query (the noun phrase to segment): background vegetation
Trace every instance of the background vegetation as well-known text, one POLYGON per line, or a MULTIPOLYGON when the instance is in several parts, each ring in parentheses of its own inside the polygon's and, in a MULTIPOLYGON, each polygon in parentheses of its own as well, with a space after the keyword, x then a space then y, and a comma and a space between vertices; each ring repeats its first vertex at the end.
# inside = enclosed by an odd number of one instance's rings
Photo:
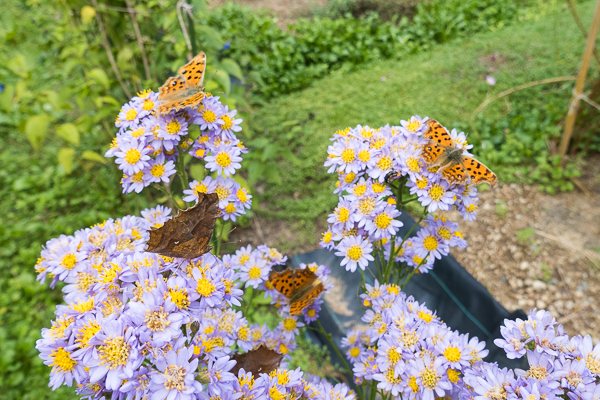
MULTIPOLYGON (((576 160, 562 169, 551 153, 571 92, 572 82, 543 85, 500 99, 479 113, 474 112, 479 104, 494 93, 527 82, 550 77, 575 75, 583 45, 582 36, 561 2, 502 0, 395 1, 335 0, 312 16, 282 29, 272 17, 232 5, 210 10, 202 0, 193 1, 191 15, 171 1, 92 1, 64 0, 57 2, 7 0, 0 15, 0 117, 1 147, 0 152, 0 213, 0 321, 0 393, 6 399, 73 398, 72 390, 47 391, 48 370, 40 361, 33 346, 41 328, 48 325, 60 296, 35 282, 33 266, 44 242, 51 238, 111 218, 137 211, 156 202, 156 193, 128 197, 120 194, 117 169, 102 157, 115 132, 112 124, 121 104, 142 87, 156 88, 197 48, 207 51, 209 59, 207 88, 241 111, 250 153, 245 166, 255 190, 255 211, 266 218, 284 220, 298 230, 298 244, 277 244, 289 251, 299 244, 316 243, 317 223, 336 201, 322 166, 328 139, 335 130, 362 122, 374 126, 396 122, 415 113, 434 116, 445 124, 466 130, 477 147, 478 155, 500 174, 501 179, 540 184, 548 191, 571 189, 570 178, 578 173, 576 160), (488 75, 497 79, 496 87, 485 83, 488 75), (190 51, 186 36, 195 48, 190 51)), ((598 138, 579 138, 592 152, 600 149, 598 138)), ((579 5, 586 25, 593 6, 589 0, 579 5)), ((589 115, 585 131, 594 132, 595 122, 589 115)))

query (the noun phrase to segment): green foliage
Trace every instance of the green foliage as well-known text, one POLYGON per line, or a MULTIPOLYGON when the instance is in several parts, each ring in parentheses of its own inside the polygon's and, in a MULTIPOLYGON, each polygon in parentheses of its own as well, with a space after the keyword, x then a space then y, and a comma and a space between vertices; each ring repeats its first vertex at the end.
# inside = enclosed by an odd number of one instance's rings
MULTIPOLYGON (((468 133, 474 154, 496 172, 500 182, 516 181, 541 185, 546 190, 570 189, 570 179, 576 172, 576 163, 559 166, 551 153, 560 135, 561 122, 568 107, 572 83, 543 85, 517 92, 494 102, 478 115, 472 114, 487 97, 522 84, 550 77, 570 75, 576 70, 583 45, 581 34, 571 20, 571 16, 558 7, 551 12, 522 24, 438 46, 432 52, 412 55, 404 59, 375 62, 357 71, 336 71, 303 91, 277 98, 252 115, 250 125, 264 137, 264 142, 273 148, 291 150, 293 157, 276 155, 264 169, 279 171, 274 176, 285 177, 282 184, 276 179, 267 180, 268 189, 256 194, 261 205, 254 208, 257 214, 288 221, 292 231, 315 242, 321 228, 317 225, 335 205, 336 199, 330 194, 335 180, 322 167, 331 135, 338 129, 361 124, 377 127, 387 123, 398 124, 400 119, 414 114, 433 116, 447 126, 461 129, 468 133), (497 79, 497 86, 491 87, 484 81, 488 73, 497 79)), ((582 8, 581 15, 589 17, 592 4, 588 1, 582 8)), ((287 243, 273 243, 284 247, 287 243)))
MULTIPOLYGON (((420 2, 416 7, 416 13, 412 21, 406 18, 387 21, 373 13, 357 18, 347 16, 335 19, 320 17, 299 20, 284 29, 280 28, 273 18, 259 15, 234 5, 230 4, 211 13, 209 23, 220 31, 229 44, 225 54, 238 61, 247 74, 257 94, 267 99, 309 86, 315 80, 339 68, 351 68, 371 61, 389 58, 400 58, 409 53, 430 48, 434 44, 484 31, 494 30, 509 23, 518 17, 518 6, 522 3, 517 0, 505 0, 500 2, 495 0, 435 0, 420 2)), ((399 7, 406 2, 398 1, 399 7)), ((384 2, 375 2, 383 7, 384 2)))

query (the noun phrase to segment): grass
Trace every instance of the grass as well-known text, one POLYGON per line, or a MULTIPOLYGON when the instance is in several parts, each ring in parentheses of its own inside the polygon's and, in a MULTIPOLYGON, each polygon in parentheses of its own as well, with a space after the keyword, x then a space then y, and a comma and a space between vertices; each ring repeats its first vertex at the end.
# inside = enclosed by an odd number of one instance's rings
MULTIPOLYGON (((414 114, 432 116, 448 126, 461 128, 469 133, 477 154, 492 167, 511 164, 511 160, 496 159, 492 143, 481 138, 468 127, 475 126, 473 112, 486 97, 523 83, 551 77, 576 74, 584 41, 566 8, 558 7, 542 17, 521 22, 501 30, 438 46, 429 52, 411 56, 401 60, 391 60, 372 63, 355 72, 337 72, 315 83, 306 90, 279 98, 253 115, 252 124, 255 134, 267 139, 262 142, 282 153, 291 152, 292 156, 274 157, 272 168, 279 171, 279 179, 271 179, 267 187, 259 188, 255 210, 267 218, 288 220, 297 237, 296 243, 269 243, 290 252, 309 243, 317 244, 326 213, 331 211, 337 200, 332 191, 334 180, 322 167, 330 137, 336 130, 360 124, 376 127, 388 124, 396 124, 414 114), (496 86, 490 87, 485 81, 486 74, 493 75, 497 80, 496 86), (486 142, 477 152, 479 142, 486 142)), ((542 107, 551 96, 557 109, 566 111, 572 82, 564 84, 537 87, 520 94, 521 98, 536 98, 534 102, 520 102, 530 108, 542 107)), ((490 123, 514 114, 512 96, 493 103, 478 118, 490 123)), ((587 24, 590 19, 593 1, 580 4, 580 12, 587 24)), ((558 132, 557 121, 552 121, 553 131, 558 132)), ((501 167, 498 174, 504 179, 501 167)))

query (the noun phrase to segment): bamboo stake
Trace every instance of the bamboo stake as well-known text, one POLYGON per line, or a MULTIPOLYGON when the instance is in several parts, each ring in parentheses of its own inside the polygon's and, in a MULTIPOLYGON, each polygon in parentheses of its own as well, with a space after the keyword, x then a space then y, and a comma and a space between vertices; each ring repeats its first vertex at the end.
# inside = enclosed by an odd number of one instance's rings
MULTIPOLYGON (((582 22, 577 11, 576 7, 575 0, 566 0, 567 5, 573 17, 576 24, 580 30, 584 38, 588 35, 587 34, 585 27, 582 22)), ((600 66, 600 58, 595 49, 594 48, 593 54, 596 61, 600 66)))
POLYGON ((577 78, 573 95, 565 121, 564 129, 559 148, 559 155, 563 159, 568 150, 570 141, 573 134, 573 130, 575 125, 576 117, 590 64, 590 61, 594 50, 596 37, 600 28, 600 0, 597 0, 593 20, 587 37, 586 46, 582 57, 581 66, 577 78))

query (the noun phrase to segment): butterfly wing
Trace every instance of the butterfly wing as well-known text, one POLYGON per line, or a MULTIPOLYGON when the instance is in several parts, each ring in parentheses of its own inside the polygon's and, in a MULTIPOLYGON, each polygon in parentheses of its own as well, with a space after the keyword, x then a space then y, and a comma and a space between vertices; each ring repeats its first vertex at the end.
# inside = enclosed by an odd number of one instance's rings
POLYGON ((162 114, 188 107, 198 106, 205 96, 202 85, 203 83, 206 64, 206 56, 204 52, 201 52, 186 64, 178 69, 178 76, 168 78, 166 82, 160 87, 158 99, 159 102, 158 113, 162 114))
POLYGON ((476 183, 487 182, 492 185, 496 184, 497 179, 496 175, 486 166, 482 163, 475 159, 471 157, 465 156, 463 159, 463 164, 467 174, 471 177, 472 182, 476 183))
POLYGON ((239 370, 243 368, 247 372, 251 372, 256 378, 261 373, 269 373, 278 367, 283 357, 284 356, 270 349, 263 345, 260 345, 259 347, 244 354, 237 354, 232 357, 236 361, 236 365, 232 368, 231 372, 237 376, 239 370))
POLYGON ((450 183, 464 183, 466 179, 467 175, 464 167, 460 164, 453 164, 455 165, 450 165, 442 170, 442 176, 450 183))
POLYGON ((298 315, 302 314, 302 311, 314 303, 318 296, 324 291, 323 283, 319 282, 313 285, 312 285, 303 292, 301 296, 290 301, 290 315, 298 315))
POLYGON ((201 88, 203 83, 206 64, 206 56, 204 52, 200 52, 200 53, 187 63, 178 70, 178 75, 184 78, 187 88, 196 87, 201 88))
POLYGON ((448 147, 452 145, 452 139, 447 129, 441 124, 437 121, 432 119, 427 120, 428 129, 423 135, 431 141, 436 143, 442 147, 448 147))
POLYGON ((293 297, 301 288, 310 286, 317 278, 316 274, 307 268, 303 269, 295 269, 289 267, 280 272, 272 271, 269 276, 269 281, 278 292, 289 298, 293 297))
POLYGON ((426 162, 430 164, 436 162, 441 157, 444 152, 444 147, 431 142, 423 146, 422 155, 426 162))
POLYGON ((218 207, 218 196, 213 193, 209 194, 201 194, 197 204, 193 207, 181 212, 170 220, 166 221, 162 227, 150 231, 150 237, 148 241, 146 251, 160 254, 166 256, 190 259, 198 257, 210 250, 209 242, 210 242, 216 219, 220 214, 218 207))

